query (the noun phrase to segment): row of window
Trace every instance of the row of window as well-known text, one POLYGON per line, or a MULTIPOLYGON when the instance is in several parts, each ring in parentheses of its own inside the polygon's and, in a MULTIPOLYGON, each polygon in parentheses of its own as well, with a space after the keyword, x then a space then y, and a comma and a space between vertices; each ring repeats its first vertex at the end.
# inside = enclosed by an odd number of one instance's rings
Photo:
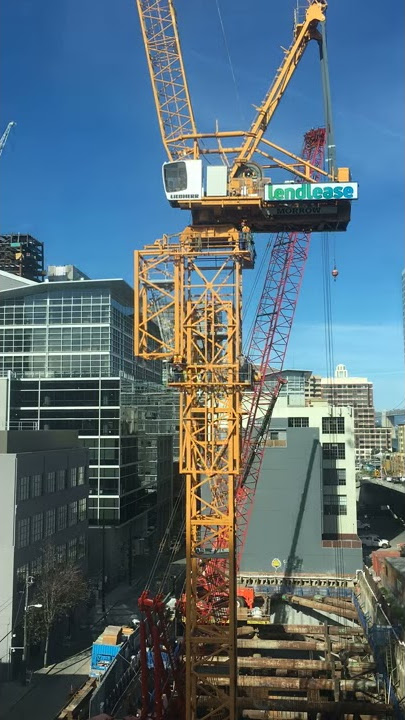
POLYGON ((0 355, 0 374, 10 371, 14 373, 18 376, 33 377, 53 376, 62 377, 83 377, 106 376, 110 375, 110 358, 108 353, 104 354, 84 355, 26 355, 18 355, 14 354, 6 355, 0 355))
POLYGON ((29 517, 18 520, 16 530, 16 539, 15 543, 17 549, 26 547, 30 544, 52 536, 57 532, 65 529, 85 520, 87 517, 87 498, 83 498, 72 502, 67 505, 63 505, 49 509, 45 512, 37 513, 29 517))
MULTIPOLYGON (((86 535, 81 535, 78 537, 72 538, 66 543, 55 546, 56 554, 56 559, 58 563, 64 563, 68 560, 70 562, 75 562, 85 557, 86 551, 86 535)), ((16 573, 17 582, 20 586, 25 584, 27 574, 35 576, 41 573, 43 561, 42 555, 33 560, 28 564, 21 565, 17 568, 16 573)))
MULTIPOLYGON (((323 459, 334 460, 341 459, 345 459, 345 443, 324 443, 322 446, 322 451, 323 459)), ((269 437, 266 442, 266 447, 287 447, 287 434, 285 430, 270 430, 269 437)))
POLYGON ((48 471, 45 475, 41 473, 19 477, 17 481, 17 502, 19 502, 58 491, 64 490, 68 487, 72 488, 85 483, 85 476, 86 470, 85 466, 72 467, 68 470, 64 469, 60 469, 56 471, 48 471))
MULTIPOLYGON (((322 417, 322 434, 344 434, 345 430, 345 417, 322 417)), ((301 428, 305 427, 309 427, 309 417, 288 417, 288 427, 301 428)))
POLYGON ((328 459, 332 460, 341 459, 345 459, 345 443, 324 443, 322 446, 323 459, 328 459))

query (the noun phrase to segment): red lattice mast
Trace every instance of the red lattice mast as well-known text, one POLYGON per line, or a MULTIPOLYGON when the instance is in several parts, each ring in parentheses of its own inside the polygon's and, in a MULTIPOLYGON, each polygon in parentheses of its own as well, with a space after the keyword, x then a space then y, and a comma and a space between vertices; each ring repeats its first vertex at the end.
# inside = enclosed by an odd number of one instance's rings
MULTIPOLYGON (((242 454, 242 463, 243 473, 238 477, 236 497, 237 568, 239 569, 247 534, 257 484, 260 474, 272 412, 281 387, 284 381, 281 375, 302 280, 308 254, 311 234, 302 232, 278 233, 273 246, 262 294, 257 311, 248 353, 248 357, 255 367, 256 377, 252 395, 247 398, 247 422, 243 437, 242 454)), ((324 128, 312 129, 305 134, 302 157, 318 168, 323 168, 326 133, 324 128)), ((312 180, 319 180, 319 175, 314 170, 312 180)))

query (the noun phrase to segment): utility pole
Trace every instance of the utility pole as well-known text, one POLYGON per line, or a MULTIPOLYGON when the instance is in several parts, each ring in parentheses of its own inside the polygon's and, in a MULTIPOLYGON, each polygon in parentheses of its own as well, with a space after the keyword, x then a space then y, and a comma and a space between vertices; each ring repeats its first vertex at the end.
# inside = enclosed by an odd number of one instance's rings
POLYGON ((104 615, 106 610, 105 599, 105 510, 106 509, 102 508, 102 576, 101 593, 101 597, 102 611, 104 615))
POLYGON ((29 575, 28 566, 27 566, 25 578, 25 590, 24 607, 23 630, 23 653, 22 657, 23 665, 23 671, 25 676, 27 661, 28 646, 27 641, 27 616, 29 593, 30 577, 29 575))

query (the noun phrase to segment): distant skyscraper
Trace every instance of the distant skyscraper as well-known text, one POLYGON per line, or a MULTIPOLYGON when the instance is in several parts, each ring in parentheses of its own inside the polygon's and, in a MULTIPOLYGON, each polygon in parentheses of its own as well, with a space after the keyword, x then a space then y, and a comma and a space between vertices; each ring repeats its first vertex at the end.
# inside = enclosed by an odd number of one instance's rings
POLYGON ((44 244, 40 242, 30 235, 17 233, 17 234, 0 235, 0 270, 4 271, 35 282, 42 282, 44 278, 44 244))

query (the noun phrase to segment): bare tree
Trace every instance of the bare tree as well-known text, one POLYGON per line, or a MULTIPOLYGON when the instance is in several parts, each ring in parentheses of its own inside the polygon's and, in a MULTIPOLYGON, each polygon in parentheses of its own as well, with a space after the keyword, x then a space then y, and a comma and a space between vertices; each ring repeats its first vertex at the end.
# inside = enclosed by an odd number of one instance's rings
POLYGON ((42 569, 35 582, 32 602, 40 604, 42 607, 29 614, 29 624, 30 636, 34 639, 41 639, 45 641, 44 652, 44 666, 46 667, 48 663, 49 642, 51 631, 58 619, 68 616, 70 612, 88 599, 89 593, 89 585, 78 567, 71 563, 63 563, 58 560, 54 546, 49 545, 44 549, 42 569))

